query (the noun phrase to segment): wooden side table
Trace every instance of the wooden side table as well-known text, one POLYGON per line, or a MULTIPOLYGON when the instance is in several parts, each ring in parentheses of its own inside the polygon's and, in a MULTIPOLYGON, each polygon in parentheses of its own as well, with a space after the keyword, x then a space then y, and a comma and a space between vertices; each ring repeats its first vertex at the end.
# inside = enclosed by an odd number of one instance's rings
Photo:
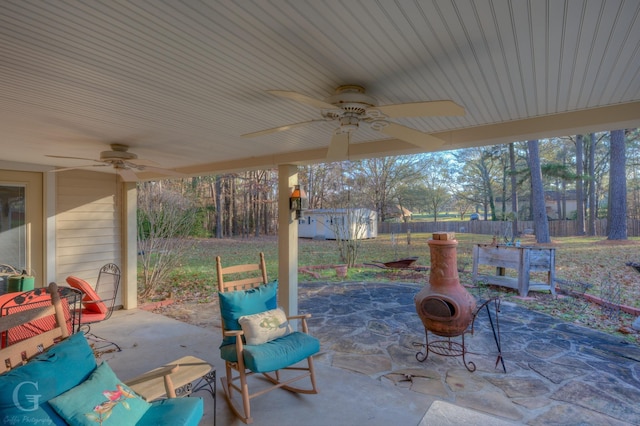
MULTIPOLYGON (((170 376, 175 388, 177 397, 186 397, 197 391, 204 389, 211 394, 214 402, 214 424, 215 426, 216 400, 216 370, 210 364, 203 360, 193 356, 186 356, 166 364, 163 367, 175 365, 179 365, 178 370, 170 376)), ((151 380, 142 381, 143 377, 149 373, 145 373, 124 383, 146 400, 151 401, 161 398, 166 398, 166 392, 163 377, 159 377, 151 380)))

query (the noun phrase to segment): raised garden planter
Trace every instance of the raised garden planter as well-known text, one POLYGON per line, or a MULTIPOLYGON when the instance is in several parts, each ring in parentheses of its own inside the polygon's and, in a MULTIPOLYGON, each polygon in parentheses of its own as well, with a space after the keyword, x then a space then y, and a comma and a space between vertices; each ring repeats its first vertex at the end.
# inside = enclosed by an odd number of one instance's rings
POLYGON ((473 283, 482 282, 512 288, 518 290, 520 296, 525 297, 530 290, 549 291, 555 296, 555 248, 529 247, 518 247, 501 245, 479 244, 473 248, 473 283), (530 280, 530 272, 547 272, 547 282, 535 282, 530 280), (496 275, 479 274, 479 265, 488 265, 496 267, 496 275), (517 278, 506 276, 506 269, 515 269, 517 273, 517 278))

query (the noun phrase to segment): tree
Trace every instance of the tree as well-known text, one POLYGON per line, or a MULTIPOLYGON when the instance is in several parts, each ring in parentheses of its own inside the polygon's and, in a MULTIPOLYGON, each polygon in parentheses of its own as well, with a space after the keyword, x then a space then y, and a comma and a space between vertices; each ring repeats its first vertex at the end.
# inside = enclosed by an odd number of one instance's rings
POLYGON ((180 262, 187 251, 191 248, 193 241, 189 236, 197 219, 197 209, 194 202, 177 191, 164 188, 161 182, 145 182, 138 185, 138 208, 137 212, 138 246, 142 276, 141 297, 148 297, 162 284, 169 274, 180 262))
POLYGON ((486 215, 491 214, 491 220, 497 220, 494 195, 497 190, 495 186, 495 182, 502 181, 502 169, 499 170, 498 163, 501 161, 495 157, 496 147, 479 147, 461 150, 455 153, 456 159, 462 166, 462 172, 458 176, 459 185, 462 189, 457 194, 469 197, 469 201, 477 205, 482 205, 484 208, 485 220, 489 219, 486 215))
POLYGON ((607 240, 627 240, 627 235, 626 212, 627 206, 626 168, 625 151, 625 134, 624 130, 616 130, 611 132, 610 151, 609 186, 607 231, 608 236, 607 240))
POLYGON ((563 138, 554 138, 539 141, 542 174, 543 178, 543 185, 546 189, 550 187, 555 190, 551 193, 555 196, 557 216, 558 219, 567 219, 566 193, 568 184, 573 185, 576 179, 573 166, 569 164, 568 158, 569 154, 568 143, 567 139, 563 138))
POLYGON ((451 162, 447 154, 437 153, 425 155, 425 161, 422 162, 420 182, 424 183, 425 193, 425 203, 429 211, 433 213, 435 222, 437 221, 438 213, 451 201, 452 197, 449 189, 451 186, 451 180, 450 176, 451 162))
POLYGON ((529 167, 531 176, 532 206, 535 234, 537 243, 549 243, 550 239, 548 221, 544 196, 544 191, 539 153, 539 144, 538 140, 528 140, 529 162, 529 167))
POLYGON ((221 214, 223 206, 222 201, 222 177, 219 175, 215 175, 215 208, 217 213, 216 216, 216 223, 215 227, 216 231, 215 234, 216 238, 222 238, 224 234, 223 233, 223 215, 221 214))
MULTIPOLYGON (((426 212, 428 209, 427 200, 428 202, 428 190, 422 182, 411 182, 409 185, 401 184, 396 192, 399 207, 407 209, 413 213, 418 212, 426 212)), ((404 222, 410 218, 403 217, 404 222)), ((405 213, 403 210, 401 214, 405 213)))
POLYGON ((591 133, 589 136, 589 147, 588 164, 587 166, 589 179, 588 196, 588 235, 592 236, 596 236, 596 227, 595 223, 597 216, 597 203, 595 186, 596 188, 595 171, 595 153, 597 140, 595 134, 591 133))
POLYGON ((578 236, 585 235, 584 200, 583 177, 584 172, 583 157, 583 135, 577 135, 575 140, 576 152, 576 210, 577 214, 576 219, 576 232, 578 236))
POLYGON ((518 207, 517 184, 517 172, 516 163, 515 148, 514 143, 509 143, 509 155, 510 173, 511 193, 513 218, 512 227, 512 235, 515 237, 518 233, 518 207))
POLYGON ((627 209, 628 217, 636 220, 640 220, 640 128, 627 131, 626 165, 628 175, 627 178, 627 188, 629 192, 627 209))
POLYGON ((332 172, 335 167, 330 167, 324 164, 314 164, 305 166, 301 169, 299 178, 307 193, 309 209, 323 209, 326 202, 326 195, 331 188, 330 179, 332 172))
POLYGON ((349 195, 364 196, 366 200, 361 207, 371 206, 377 213, 380 221, 384 221, 394 205, 398 198, 396 192, 401 185, 415 181, 420 175, 418 166, 419 156, 397 156, 393 157, 375 158, 354 162, 352 171, 347 169, 349 182, 352 189, 357 188, 357 192, 353 191, 349 195))
POLYGON ((429 206, 429 210, 433 213, 434 216, 433 221, 436 222, 438 214, 443 208, 451 199, 451 195, 445 187, 436 187, 432 188, 427 188, 427 205, 429 206))
POLYGON ((334 236, 338 248, 338 252, 340 260, 349 267, 355 266, 359 257, 363 239, 366 238, 367 232, 373 219, 370 215, 372 210, 347 205, 343 208, 330 210, 330 221, 324 225, 330 229, 334 236))
POLYGON ((453 198, 453 205, 454 207, 460 215, 460 220, 465 220, 465 216, 467 212, 471 211, 473 207, 472 203, 468 200, 469 199, 460 193, 456 193, 453 198))

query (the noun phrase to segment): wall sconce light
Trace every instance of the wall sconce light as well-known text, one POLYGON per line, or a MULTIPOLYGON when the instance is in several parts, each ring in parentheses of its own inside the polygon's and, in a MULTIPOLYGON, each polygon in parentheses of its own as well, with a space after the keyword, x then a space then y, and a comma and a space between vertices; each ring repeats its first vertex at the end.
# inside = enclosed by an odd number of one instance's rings
POLYGON ((301 213, 302 209, 306 208, 307 204, 307 197, 305 192, 300 185, 295 185, 292 193, 290 196, 290 209, 296 212, 295 219, 297 220, 301 218, 301 213))

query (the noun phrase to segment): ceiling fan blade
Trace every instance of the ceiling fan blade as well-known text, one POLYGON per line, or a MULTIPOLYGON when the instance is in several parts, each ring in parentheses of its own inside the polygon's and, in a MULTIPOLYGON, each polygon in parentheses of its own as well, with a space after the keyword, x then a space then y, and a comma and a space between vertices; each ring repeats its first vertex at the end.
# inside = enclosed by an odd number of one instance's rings
POLYGON ((92 164, 90 165, 84 165, 71 167, 59 168, 49 170, 49 172, 59 172, 71 170, 82 169, 96 167, 101 167, 110 166, 107 164, 92 164))
POLYGON ((376 126, 374 121, 372 124, 372 128, 388 135, 408 142, 419 147, 429 151, 436 150, 446 143, 444 140, 435 137, 429 134, 404 126, 391 122, 385 122, 385 124, 376 126))
POLYGON ((155 167, 159 166, 159 164, 151 160, 135 158, 136 159, 132 159, 126 160, 126 162, 138 167, 155 167))
POLYGON ((305 125, 316 122, 322 122, 327 120, 311 120, 309 121, 290 124, 273 128, 267 129, 260 131, 249 133, 241 135, 242 137, 247 138, 251 138, 255 137, 288 130, 297 127, 305 125))
POLYGON ((371 107, 371 109, 380 111, 388 117, 392 118, 411 117, 434 116, 458 116, 466 114, 464 108, 452 101, 448 100, 440 101, 418 102, 371 107))
POLYGON ((327 156, 327 161, 332 162, 337 161, 341 161, 347 159, 348 155, 348 150, 350 137, 350 133, 347 132, 341 133, 337 129, 332 138, 328 149, 327 156))
POLYGON ((88 158, 78 157, 63 156, 55 155, 45 155, 45 157, 54 158, 68 159, 72 159, 88 161, 92 161, 100 163, 102 161, 88 158))
POLYGON ((272 90, 268 90, 267 92, 274 95, 290 99, 320 109, 336 109, 336 106, 321 100, 316 99, 296 92, 290 91, 272 90))

